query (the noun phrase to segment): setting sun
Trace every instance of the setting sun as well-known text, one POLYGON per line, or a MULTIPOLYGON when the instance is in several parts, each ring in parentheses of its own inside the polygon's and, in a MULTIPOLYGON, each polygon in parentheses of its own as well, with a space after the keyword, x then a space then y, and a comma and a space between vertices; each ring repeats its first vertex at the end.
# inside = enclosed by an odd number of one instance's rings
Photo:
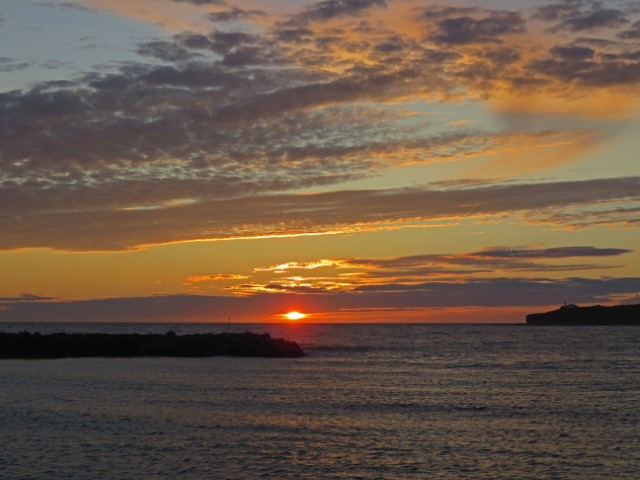
POLYGON ((305 317, 306 315, 300 312, 296 311, 292 311, 287 313, 284 315, 288 320, 293 320, 293 321, 301 319, 305 317))

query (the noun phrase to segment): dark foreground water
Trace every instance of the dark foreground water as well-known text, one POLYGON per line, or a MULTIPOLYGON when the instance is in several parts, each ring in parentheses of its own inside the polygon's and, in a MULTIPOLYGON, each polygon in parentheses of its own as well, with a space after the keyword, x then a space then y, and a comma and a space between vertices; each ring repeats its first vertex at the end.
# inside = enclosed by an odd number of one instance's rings
MULTIPOLYGON (((300 342, 310 355, 302 359, 179 358, 0 360, 0 478, 5 479, 335 479, 640 479, 640 328, 437 325, 319 325, 289 324, 232 326, 233 330, 265 331, 300 342)), ((170 327, 179 333, 227 330, 225 325, 0 325, 0 331, 59 331, 166 332, 170 327)))

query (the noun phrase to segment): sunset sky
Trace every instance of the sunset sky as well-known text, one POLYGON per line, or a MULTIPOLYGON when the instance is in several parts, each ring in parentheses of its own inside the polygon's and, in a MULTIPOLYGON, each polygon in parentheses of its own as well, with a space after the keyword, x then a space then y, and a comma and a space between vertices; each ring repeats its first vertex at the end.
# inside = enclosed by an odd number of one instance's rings
POLYGON ((522 322, 526 313, 552 309, 563 303, 590 304, 640 303, 640 9, 639 1, 539 0, 414 1, 410 0, 79 0, 1 0, 0 19, 0 321, 288 321, 284 314, 294 310, 308 314, 303 321, 522 322))

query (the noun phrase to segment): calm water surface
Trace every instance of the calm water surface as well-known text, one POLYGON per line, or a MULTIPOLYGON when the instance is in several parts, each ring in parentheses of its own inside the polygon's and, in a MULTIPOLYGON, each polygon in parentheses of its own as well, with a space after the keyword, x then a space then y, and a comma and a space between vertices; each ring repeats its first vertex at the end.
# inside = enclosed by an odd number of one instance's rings
MULTIPOLYGON (((231 326, 234 330, 266 332, 298 341, 310 355, 301 359, 173 358, 18 360, 0 360, 0 479, 341 479, 640 479, 640 327, 553 327, 444 325, 330 325, 284 324, 231 326)), ((181 333, 226 331, 227 325, 90 324, 0 324, 0 331, 166 332, 169 328, 181 333)))

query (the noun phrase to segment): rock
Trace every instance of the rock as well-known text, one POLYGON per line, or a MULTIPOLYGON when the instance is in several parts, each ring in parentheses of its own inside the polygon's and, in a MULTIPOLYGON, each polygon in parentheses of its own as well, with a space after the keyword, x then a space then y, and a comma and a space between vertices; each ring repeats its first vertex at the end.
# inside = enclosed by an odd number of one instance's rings
POLYGON ((165 335, 155 334, 73 334, 63 333, 45 334, 24 332, 16 333, 0 333, 0 358, 54 358, 77 357, 140 357, 161 356, 184 357, 205 357, 222 355, 248 357, 299 357, 305 354, 299 345, 292 341, 272 338, 269 334, 237 333, 176 335, 172 330, 165 335))
POLYGON ((526 316, 527 325, 636 325, 640 326, 640 304, 633 305, 603 306, 599 305, 586 307, 579 307, 574 305, 564 306, 556 310, 550 312, 530 314, 526 316))

